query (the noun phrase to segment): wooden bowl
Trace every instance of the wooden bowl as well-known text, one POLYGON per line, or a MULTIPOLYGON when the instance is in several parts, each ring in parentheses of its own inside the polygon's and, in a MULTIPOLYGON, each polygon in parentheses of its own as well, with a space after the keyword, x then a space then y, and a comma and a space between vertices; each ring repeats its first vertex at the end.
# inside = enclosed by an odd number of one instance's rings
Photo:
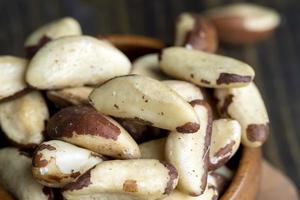
MULTIPOLYGON (((237 156, 236 154, 233 159, 234 168, 236 169, 235 174, 232 181, 223 194, 219 199, 222 200, 255 200, 258 192, 260 179, 261 175, 261 169, 262 157, 260 148, 252 148, 242 147, 239 151, 237 156)), ((125 54, 129 54, 131 59, 134 59, 144 54, 148 53, 159 52, 165 46, 163 42, 152 38, 148 38, 143 36, 119 35, 104 36, 107 39, 117 47, 121 49, 125 54)), ((12 200, 13 198, 0 186, 0 200, 12 200)), ((101 38, 105 38, 102 35, 101 38)))

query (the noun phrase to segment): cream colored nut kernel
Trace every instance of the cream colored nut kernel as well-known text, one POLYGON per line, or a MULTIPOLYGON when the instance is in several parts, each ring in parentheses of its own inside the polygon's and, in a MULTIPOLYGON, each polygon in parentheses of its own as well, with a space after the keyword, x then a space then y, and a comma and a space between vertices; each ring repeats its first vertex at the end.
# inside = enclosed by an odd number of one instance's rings
POLYGON ((211 111, 209 105, 205 101, 201 100, 196 100, 191 102, 198 116, 199 121, 201 125, 199 130, 195 133, 191 134, 184 134, 176 132, 171 132, 167 138, 165 152, 166 158, 169 162, 175 166, 178 171, 179 176, 179 180, 177 189, 185 193, 190 195, 195 196, 201 195, 204 191, 206 187, 209 153, 209 148, 211 134, 212 116, 211 111))
POLYGON ((210 158, 209 166, 209 170, 215 169, 220 167, 226 163, 236 152, 238 149, 240 145, 241 137, 241 127, 238 121, 229 119, 218 119, 220 120, 215 120, 213 121, 211 142, 209 158, 210 158))
POLYGON ((161 55, 160 66, 163 71, 167 74, 171 76, 179 79, 186 80, 200 86, 206 87, 219 88, 224 88, 239 87, 247 85, 253 80, 254 76, 254 70, 247 64, 232 58, 226 57, 224 56, 206 53, 198 50, 186 49, 182 47, 170 47, 163 50, 161 55))
POLYGON ((176 22, 175 46, 184 46, 187 48, 191 48, 213 53, 217 50, 218 42, 217 33, 215 28, 213 24, 208 20, 204 17, 194 13, 182 13, 178 18, 176 22))
POLYGON ((139 146, 141 153, 141 158, 144 159, 156 159, 161 161, 165 160, 164 151, 165 153, 165 148, 166 138, 163 138, 159 139, 153 140, 146 142, 145 142, 139 145, 139 146))
POLYGON ((257 5, 248 3, 235 3, 222 7, 218 7, 207 11, 206 14, 212 21, 215 25, 218 30, 219 36, 222 41, 230 43, 239 44, 244 44, 253 43, 265 38, 280 24, 280 16, 275 10, 257 5))
POLYGON ((26 74, 26 81, 32 86, 41 89, 59 89, 69 87, 77 87, 87 85, 96 85, 116 76, 128 74, 130 72, 131 64, 127 57, 119 50, 105 42, 101 41, 89 36, 68 36, 70 37, 65 37, 54 40, 48 43, 39 50, 32 59, 28 66, 28 70, 26 74))
POLYGON ((0 179, 1 185, 3 185, 5 189, 11 193, 16 199, 21 200, 47 200, 51 199, 52 195, 50 188, 47 188, 37 182, 33 177, 31 171, 31 159, 23 154, 18 149, 10 147, 0 149, 0 179))
POLYGON ((215 95, 218 100, 218 108, 222 117, 229 117, 236 120, 240 123, 242 130, 242 144, 243 144, 249 147, 259 147, 266 141, 269 134, 269 120, 267 112, 262 98, 258 89, 254 83, 252 83, 245 87, 226 89, 219 89, 215 90, 215 95))
POLYGON ((162 199, 165 200, 217 200, 219 195, 217 188, 217 184, 214 178, 209 175, 208 176, 208 182, 206 187, 205 190, 202 195, 196 196, 191 196, 176 189, 170 195, 165 198, 162 199))
POLYGON ((47 37, 51 39, 56 39, 65 36, 81 35, 82 31, 81 30, 80 24, 73 18, 69 17, 65 17, 65 18, 60 19, 44 25, 40 27, 36 30, 30 35, 28 37, 25 42, 25 47, 37 45, 43 37, 47 37))
POLYGON ((158 80, 163 80, 168 79, 166 75, 161 71, 159 67, 158 54, 156 53, 152 54, 148 54, 141 57, 140 57, 133 62, 132 70, 130 74, 136 74, 145 76, 158 80))
POLYGON ((38 144, 42 142, 44 138, 43 133, 45 129, 45 122, 49 117, 48 109, 45 101, 43 97, 39 91, 32 91, 22 96, 12 100, 4 102, 0 104, 0 123, 3 131, 10 140, 20 145, 25 146, 29 146, 38 144))
POLYGON ((33 175, 40 183, 49 187, 62 187, 67 184, 74 181, 81 175, 102 161, 102 157, 98 154, 93 152, 76 146, 62 141, 54 140, 42 143, 38 146, 34 153, 32 161, 32 169, 33 175))
POLYGON ((173 90, 182 97, 185 101, 190 102, 197 99, 204 99, 203 95, 200 88, 191 83, 185 81, 175 80, 168 80, 164 81, 161 81, 173 90))
POLYGON ((25 73, 28 61, 24 59, 18 57, 10 56, 0 56, 0 100, 13 95, 23 90, 27 87, 24 76, 25 76, 25 73))
POLYGON ((152 159, 141 159, 137 160, 122 160, 104 161, 83 175, 76 181, 67 185, 63 189, 63 195, 65 199, 70 200, 77 199, 82 196, 83 197, 97 195, 104 193, 112 193, 129 195, 138 199, 158 199, 171 192, 176 186, 178 177, 176 169, 171 164, 165 163, 152 159))
POLYGON ((144 122, 149 125, 164 129, 187 133, 193 133, 199 130, 199 123, 195 112, 191 106, 186 102, 176 93, 164 84, 159 81, 148 77, 137 75, 130 75, 126 76, 117 77, 108 81, 97 88, 91 93, 90 98, 91 103, 96 109, 102 113, 116 117, 123 118, 129 118, 138 120, 144 122))
POLYGON ((85 105, 89 104, 88 97, 94 88, 93 87, 89 87, 85 86, 83 87, 68 88, 57 90, 53 90, 47 91, 47 97, 59 107, 65 107, 71 105, 85 105))
POLYGON ((54 139, 62 140, 104 155, 110 156, 116 158, 126 159, 139 158, 140 156, 140 151, 137 144, 127 132, 126 130, 119 125, 116 121, 109 117, 103 115, 90 106, 71 106, 63 109, 51 117, 47 125, 47 134, 49 138, 54 139))

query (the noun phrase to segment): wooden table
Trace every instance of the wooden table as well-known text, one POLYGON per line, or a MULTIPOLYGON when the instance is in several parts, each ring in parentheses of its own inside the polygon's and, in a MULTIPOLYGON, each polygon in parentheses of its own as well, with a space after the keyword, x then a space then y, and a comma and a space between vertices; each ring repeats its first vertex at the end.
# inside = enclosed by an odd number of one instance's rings
MULTIPOLYGON (((63 16, 72 16, 80 21, 85 34, 96 35, 94 34, 129 33, 140 34, 158 38, 164 40, 167 44, 172 44, 173 38, 173 28, 174 20, 178 14, 184 11, 191 11, 200 12, 206 8, 229 2, 237 2, 228 0, 150 0, 68 0, 0 0, 0 54, 24 55, 22 46, 27 35, 40 25, 63 16)), ((234 47, 222 46, 220 53, 238 58, 251 64, 256 70, 256 81, 265 99, 270 116, 272 133, 267 143, 264 147, 264 154, 267 159, 293 179, 299 188, 300 182, 300 77, 300 0, 255 0, 253 1, 276 9, 282 14, 282 24, 276 33, 268 40, 253 46, 234 47)))

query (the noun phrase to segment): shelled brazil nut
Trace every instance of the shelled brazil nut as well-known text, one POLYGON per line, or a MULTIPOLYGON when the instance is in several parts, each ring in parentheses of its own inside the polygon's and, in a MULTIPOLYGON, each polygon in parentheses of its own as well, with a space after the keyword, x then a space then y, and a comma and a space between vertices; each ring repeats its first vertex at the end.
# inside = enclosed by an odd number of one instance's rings
POLYGON ((40 49, 30 61, 26 75, 26 81, 33 87, 40 89, 59 89, 69 87, 77 87, 87 85, 96 85, 116 76, 121 75, 125 75, 129 73, 131 66, 131 64, 127 57, 120 51, 106 42, 98 40, 89 36, 69 36, 67 37, 59 38, 48 43, 40 49))
POLYGON ((198 131, 199 125, 196 114, 192 107, 186 102, 175 92, 161 82, 154 79, 138 75, 130 75, 126 76, 122 76, 114 78, 101 85, 92 92, 90 96, 91 104, 99 111, 105 114, 122 118, 132 118, 153 126, 169 130, 187 133, 193 133, 198 131))
POLYGON ((217 33, 215 28, 213 24, 207 19, 203 16, 201 16, 195 13, 182 13, 177 19, 176 23, 175 46, 185 46, 185 47, 212 53, 216 52, 218 46, 218 42, 217 33))
POLYGON ((28 93, 14 99, 0 103, 0 121, 1 127, 3 131, 9 140, 16 144, 20 146, 27 147, 32 147, 37 145, 41 143, 44 139, 43 131, 45 130, 45 123, 49 116, 48 109, 45 101, 43 97, 39 91, 32 91, 28 93))
POLYGON ((252 147, 259 147, 266 141, 269 134, 269 120, 267 112, 262 98, 258 89, 254 83, 252 83, 245 87, 226 89, 219 89, 215 90, 215 95, 218 100, 218 107, 221 115, 225 117, 229 117, 235 119, 240 123, 242 130, 242 143, 247 146, 252 147))
POLYGON ((0 56, 0 100, 2 100, 24 90, 27 86, 24 76, 25 74, 28 61, 25 59, 13 56, 0 56))
POLYGON ((116 158, 131 159, 140 157, 140 152, 137 144, 127 132, 124 128, 120 126, 117 122, 110 117, 103 115, 90 106, 71 106, 63 109, 51 117, 47 125, 47 136, 52 139, 56 139, 65 141, 104 155, 110 156, 116 158))
POLYGON ((55 39, 66 36, 81 35, 82 31, 79 23, 73 18, 69 17, 65 17, 65 18, 60 19, 49 23, 40 27, 28 36, 25 42, 25 47, 27 55, 30 58, 43 46, 48 42, 55 39))
POLYGON ((170 47, 163 50, 160 56, 160 67, 162 71, 172 77, 184 80, 189 81, 203 87, 219 88, 223 88, 240 87, 248 85, 253 79, 255 74, 253 69, 247 64, 238 60, 224 56, 206 53, 198 50, 188 49, 181 47, 170 47))
POLYGON ((62 141, 54 140, 44 142, 38 146, 33 155, 32 163, 33 167, 32 169, 33 175, 41 184, 51 187, 61 187, 69 183, 74 181, 81 175, 93 167, 104 160, 99 154, 76 146, 62 141))

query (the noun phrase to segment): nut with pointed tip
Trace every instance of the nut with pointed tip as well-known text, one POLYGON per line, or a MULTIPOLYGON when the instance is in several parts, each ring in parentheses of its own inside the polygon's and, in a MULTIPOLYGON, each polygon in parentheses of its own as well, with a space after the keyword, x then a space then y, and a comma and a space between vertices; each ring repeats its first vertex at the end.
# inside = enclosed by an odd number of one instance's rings
POLYGON ((200 86, 214 88, 228 88, 245 86, 249 84, 253 79, 255 74, 253 69, 249 65, 245 63, 232 58, 227 57, 203 52, 198 50, 188 49, 181 47, 170 47, 163 50, 161 54, 160 64, 160 68, 167 74, 171 76, 179 79, 186 80, 200 86))
POLYGON ((27 85, 24 78, 27 65, 28 61, 24 59, 18 57, 10 56, 0 56, 0 77, 1 75, 0 82, 0 100, 11 96, 23 90, 27 87, 27 85))
POLYGON ((82 87, 68 88, 57 90, 51 90, 47 91, 47 96, 56 106, 60 107, 64 107, 72 105, 88 105, 89 103, 88 97, 94 88, 93 87, 89 87, 86 86, 82 87))
POLYGON ((100 113, 90 106, 71 106, 73 107, 68 107, 61 110, 51 117, 47 125, 47 134, 49 138, 61 140, 71 143, 98 153, 116 158, 127 159, 140 158, 140 151, 137 144, 127 132, 127 131, 118 124, 115 120, 100 113))
POLYGON ((218 46, 218 42, 217 33, 215 28, 213 24, 207 19, 203 16, 193 13, 182 13, 178 18, 176 22, 175 46, 185 46, 185 47, 212 53, 216 52, 218 46))
POLYGON ((161 81, 173 90, 182 97, 185 101, 190 102, 194 100, 200 99, 203 100, 204 98, 200 88, 193 84, 185 81, 175 80, 164 80, 166 81, 161 81))
POLYGON ((134 60, 131 73, 129 74, 136 74, 145 76, 158 80, 164 80, 169 78, 161 71, 159 67, 158 54, 156 53, 154 54, 149 54, 142 56, 135 60, 134 60))
POLYGON ((208 104, 203 100, 196 100, 191 102, 196 112, 201 125, 200 129, 196 133, 192 134, 184 134, 176 132, 171 132, 167 138, 165 152, 166 158, 169 162, 175 166, 178 171, 179 175, 179 180, 177 189, 183 192, 193 196, 197 196, 202 194, 205 190, 207 182, 208 165, 209 157, 209 149, 211 133, 212 119, 212 115, 211 110, 208 104))
POLYGON ((238 149, 240 145, 241 139, 241 127, 238 121, 229 119, 219 119, 213 121, 212 132, 211 143, 210 147, 209 160, 209 170, 213 170, 218 168, 225 164, 236 152, 238 149))
POLYGON ((48 43, 38 51, 29 63, 26 75, 26 81, 32 86, 39 89, 60 89, 70 87, 77 87, 87 85, 96 85, 116 76, 128 74, 130 72, 131 64, 127 57, 119 50, 105 42, 101 41, 89 36, 69 36, 54 40, 48 43))
POLYGON ((200 126, 195 112, 191 106, 175 92, 164 84, 154 79, 148 77, 137 75, 129 75, 114 78, 101 85, 91 93, 90 98, 91 103, 99 112, 116 117, 136 119, 153 126, 169 130, 187 133, 193 133, 197 132, 200 126))
POLYGON ((45 122, 49 117, 48 109, 45 101, 43 97, 39 91, 32 91, 12 100, 4 102, 0 104, 0 123, 3 131, 8 138, 8 139, 21 146, 26 146, 30 147, 41 143, 44 139, 43 132, 45 129, 45 122))
POLYGON ((177 186, 178 175, 176 169, 171 164, 165 163, 152 159, 140 159, 136 160, 120 160, 106 161, 99 164, 94 168, 84 174, 76 181, 67 185, 63 189, 63 197, 68 200, 78 199, 81 197, 88 197, 99 196, 106 193, 111 193, 130 196, 134 199, 158 199, 171 192, 177 186))
POLYGON ((62 187, 67 184, 76 180, 79 176, 83 174, 90 169, 103 160, 101 156, 96 153, 76 146, 62 141, 55 140, 51 140, 43 143, 38 146, 33 155, 32 164, 32 168, 33 176, 42 184, 49 187, 62 187))
POLYGON ((48 42, 55 39, 62 37, 68 36, 81 35, 82 33, 80 25, 74 18, 68 17, 66 17, 61 19, 53 21, 40 27, 28 36, 25 42, 25 46, 27 54, 27 56, 31 58, 40 48, 48 42))
POLYGON ((227 5, 223 7, 219 7, 211 9, 206 12, 206 16, 213 22, 218 31, 218 35, 221 41, 228 43, 241 45, 246 44, 252 44, 264 39, 270 36, 275 29, 279 26, 280 22, 280 16, 275 10, 253 4, 247 3, 237 3, 235 4, 227 5))
POLYGON ((266 141, 269 134, 269 120, 267 112, 262 98, 258 89, 254 83, 252 83, 245 87, 226 89, 219 89, 215 90, 215 95, 218 100, 218 108, 221 116, 225 117, 229 117, 236 120, 240 123, 242 130, 242 144, 251 147, 259 147, 266 141))
POLYGON ((12 194, 16 198, 20 200, 53 200, 53 195, 50 189, 45 187, 37 182, 32 175, 31 168, 31 158, 28 157, 22 154, 18 149, 10 147, 0 149, 0 181, 4 188, 12 194))

